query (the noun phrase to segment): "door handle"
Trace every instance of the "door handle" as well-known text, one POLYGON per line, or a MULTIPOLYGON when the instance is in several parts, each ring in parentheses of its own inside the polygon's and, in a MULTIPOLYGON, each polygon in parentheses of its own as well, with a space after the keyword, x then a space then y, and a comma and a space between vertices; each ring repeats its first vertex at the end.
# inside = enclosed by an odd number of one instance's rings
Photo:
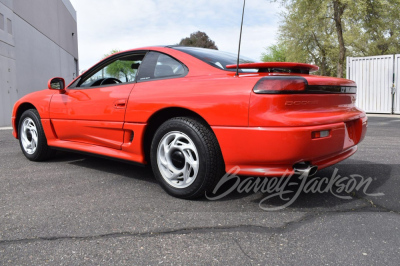
POLYGON ((126 102, 128 101, 124 100, 116 100, 114 103, 114 108, 119 109, 125 109, 126 107, 126 102))

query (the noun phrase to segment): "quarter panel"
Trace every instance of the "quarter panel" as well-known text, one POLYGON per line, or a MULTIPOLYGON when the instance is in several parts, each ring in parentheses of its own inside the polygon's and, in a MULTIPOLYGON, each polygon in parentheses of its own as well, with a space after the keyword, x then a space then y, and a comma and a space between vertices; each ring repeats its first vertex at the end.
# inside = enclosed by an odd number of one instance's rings
POLYGON ((224 74, 219 76, 209 77, 188 77, 164 80, 159 80, 137 83, 132 91, 129 99, 126 117, 126 122, 137 122, 146 123, 153 113, 168 107, 182 107, 194 111, 202 117, 211 125, 240 126, 248 126, 248 108, 250 93, 252 88, 257 80, 253 79, 239 78, 229 75, 224 74))

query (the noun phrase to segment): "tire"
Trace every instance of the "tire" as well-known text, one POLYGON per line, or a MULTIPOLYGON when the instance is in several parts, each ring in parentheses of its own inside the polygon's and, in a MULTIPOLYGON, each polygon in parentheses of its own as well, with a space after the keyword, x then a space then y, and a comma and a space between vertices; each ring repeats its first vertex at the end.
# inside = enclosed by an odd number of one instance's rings
POLYGON ((197 119, 186 117, 177 117, 168 120, 161 125, 156 131, 151 144, 150 153, 151 164, 154 175, 161 186, 167 193, 175 197, 186 199, 194 199, 205 195, 206 191, 211 191, 224 172, 224 165, 221 152, 216 138, 213 132, 208 125, 197 119))
POLYGON ((55 151, 50 148, 47 144, 47 140, 45 135, 43 129, 40 119, 39 113, 34 109, 29 109, 24 112, 21 117, 19 121, 18 130, 19 134, 19 141, 21 149, 26 158, 32 161, 43 161, 49 158, 54 156, 55 151))

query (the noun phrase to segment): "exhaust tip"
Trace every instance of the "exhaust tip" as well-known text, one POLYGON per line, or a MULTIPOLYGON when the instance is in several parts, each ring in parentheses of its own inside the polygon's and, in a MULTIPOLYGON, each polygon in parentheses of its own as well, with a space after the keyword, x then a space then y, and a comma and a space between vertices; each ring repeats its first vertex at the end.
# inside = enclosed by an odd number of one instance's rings
POLYGON ((312 166, 310 167, 309 176, 313 176, 317 173, 318 169, 318 167, 316 166, 312 166))
POLYGON ((302 163, 297 163, 293 165, 293 168, 295 172, 299 174, 303 174, 307 172, 310 177, 315 175, 317 173, 318 167, 307 162, 300 162, 302 163))

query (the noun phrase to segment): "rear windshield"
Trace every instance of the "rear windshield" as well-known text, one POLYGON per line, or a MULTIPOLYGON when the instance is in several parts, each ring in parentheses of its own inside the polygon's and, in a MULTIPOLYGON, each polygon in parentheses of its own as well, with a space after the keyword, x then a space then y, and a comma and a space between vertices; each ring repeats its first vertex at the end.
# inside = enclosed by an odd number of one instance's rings
MULTIPOLYGON (((203 61, 212 66, 223 70, 235 72, 237 69, 227 69, 226 66, 229 65, 237 65, 237 55, 232 53, 217 50, 209 49, 193 47, 182 47, 176 46, 178 47, 171 47, 173 48, 186 53, 195 57, 203 61)), ((241 56, 239 60, 240 63, 253 63, 257 61, 241 56)), ((240 69, 239 72, 257 72, 257 69, 240 69)))

